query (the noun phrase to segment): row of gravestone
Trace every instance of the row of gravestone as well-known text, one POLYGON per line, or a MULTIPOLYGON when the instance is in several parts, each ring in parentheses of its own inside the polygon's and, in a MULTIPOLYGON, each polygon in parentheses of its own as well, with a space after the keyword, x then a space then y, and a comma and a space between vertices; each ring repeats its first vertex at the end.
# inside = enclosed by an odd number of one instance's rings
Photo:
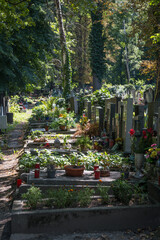
POLYGON ((142 130, 146 128, 152 128, 157 134, 157 144, 159 144, 160 142, 160 102, 151 102, 145 105, 134 105, 133 98, 129 98, 124 101, 117 97, 113 97, 115 98, 106 99, 104 107, 95 106, 91 106, 91 102, 85 102, 85 109, 87 117, 91 120, 92 123, 99 122, 99 133, 105 130, 107 136, 112 139, 122 138, 124 143, 124 149, 123 149, 125 153, 131 153, 131 140, 129 132, 133 127, 137 135, 142 133, 142 130))

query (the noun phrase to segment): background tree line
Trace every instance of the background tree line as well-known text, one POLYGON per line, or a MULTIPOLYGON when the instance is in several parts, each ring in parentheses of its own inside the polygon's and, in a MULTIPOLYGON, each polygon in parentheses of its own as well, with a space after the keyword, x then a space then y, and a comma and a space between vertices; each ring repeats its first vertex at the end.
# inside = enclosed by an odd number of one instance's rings
POLYGON ((56 85, 63 86, 65 97, 69 94, 75 83, 82 88, 87 84, 93 84, 94 90, 99 89, 103 83, 121 84, 132 83, 136 84, 137 80, 147 83, 157 83, 157 97, 160 90, 160 75, 159 71, 160 67, 160 37, 159 28, 160 0, 114 0, 91 0, 53 0, 26 0, 22 1, 18 0, 1 0, 0 5, 1 14, 0 19, 0 91, 14 92, 19 90, 24 91, 29 91, 37 86, 43 87, 47 86, 51 88, 56 85))

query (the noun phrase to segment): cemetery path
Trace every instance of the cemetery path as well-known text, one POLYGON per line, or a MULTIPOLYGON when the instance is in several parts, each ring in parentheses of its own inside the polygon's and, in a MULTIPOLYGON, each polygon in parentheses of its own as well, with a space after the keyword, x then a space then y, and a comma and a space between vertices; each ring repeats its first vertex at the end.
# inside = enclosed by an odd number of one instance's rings
POLYGON ((9 148, 7 150, 3 150, 4 160, 0 161, 0 240, 38 240, 38 239, 45 240, 121 240, 119 239, 128 240, 147 240, 145 239, 154 240, 160 240, 160 227, 154 231, 150 230, 136 229, 138 230, 134 232, 129 230, 128 231, 118 232, 92 233, 84 234, 81 233, 77 234, 75 233, 71 235, 63 235, 55 237, 47 234, 36 234, 34 235, 30 234, 29 236, 24 234, 18 235, 12 235, 10 239, 11 229, 11 211, 12 199, 14 198, 14 194, 16 189, 16 180, 18 176, 17 168, 18 162, 18 158, 22 151, 23 147, 23 140, 25 129, 25 124, 23 123, 18 125, 15 129, 8 134, 6 136, 7 143, 9 148))
POLYGON ((5 144, 7 145, 7 149, 3 150, 2 149, 3 157, 4 159, 0 161, 0 239, 7 240, 9 239, 10 233, 10 212, 12 201, 16 188, 16 180, 18 176, 17 167, 18 162, 18 158, 22 151, 23 147, 23 141, 25 130, 25 123, 21 123, 16 126, 16 128, 8 133, 1 137, 2 141, 5 137, 5 144))

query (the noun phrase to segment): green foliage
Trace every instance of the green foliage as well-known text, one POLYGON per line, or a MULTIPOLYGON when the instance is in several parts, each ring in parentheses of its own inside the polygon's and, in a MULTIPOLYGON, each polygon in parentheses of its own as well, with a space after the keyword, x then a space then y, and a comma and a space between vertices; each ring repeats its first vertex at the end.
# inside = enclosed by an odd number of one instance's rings
MULTIPOLYGON (((47 13, 44 9, 43 1, 35 1, 31 4, 27 3, 31 1, 25 1, 20 4, 10 4, 3 0, 1 1, 4 2, 4 6, 2 7, 2 13, 3 17, 6 16, 5 21, 0 22, 5 25, 6 31, 4 31, 0 38, 0 74, 1 78, 0 87, 5 90, 13 92, 19 90, 26 90, 25 86, 30 86, 39 84, 44 85, 48 74, 53 75, 53 71, 51 69, 51 62, 50 64, 51 57, 56 56, 52 51, 54 47, 53 44, 53 39, 55 35, 52 30, 49 23, 49 19, 47 19, 47 13), (24 11, 27 16, 28 20, 25 18, 24 11), (6 15, 3 15, 3 11, 4 11, 6 15)), ((55 40, 54 45, 58 42, 55 40)), ((0 28, 1 31, 1 25, 0 28)))
POLYGON ((76 141, 76 145, 79 146, 81 151, 89 149, 91 149, 92 145, 92 142, 88 136, 81 136, 79 137, 78 137, 76 141))
POLYGON ((105 73, 105 60, 104 45, 105 39, 103 30, 102 19, 103 4, 100 2, 98 2, 96 11, 92 12, 91 11, 92 26, 89 38, 89 43, 90 59, 90 63, 92 71, 93 80, 93 84, 94 90, 96 90, 100 88, 102 83, 102 79, 105 73))
POLYGON ((34 186, 30 187, 27 191, 27 193, 22 194, 22 198, 27 200, 27 206, 33 209, 35 209, 42 199, 42 195, 41 190, 37 187, 34 186))
POLYGON ((113 183, 111 186, 112 189, 114 194, 117 199, 118 200, 125 204, 129 204, 130 199, 131 200, 133 192, 133 186, 126 181, 124 180, 119 179, 114 182, 113 183))
POLYGON ((108 193, 109 189, 110 188, 102 185, 104 184, 98 184, 97 187, 97 193, 101 196, 102 200, 102 203, 108 204, 110 202, 110 198, 108 193))
POLYGON ((18 103, 20 98, 18 95, 14 95, 16 96, 11 96, 10 100, 9 98, 9 102, 10 108, 9 106, 9 111, 13 113, 17 113, 20 112, 20 107, 18 103))
POLYGON ((40 163, 41 168, 42 167, 45 167, 52 162, 54 162, 57 168, 58 167, 64 167, 64 165, 68 165, 69 163, 69 161, 67 157, 63 155, 61 155, 55 154, 50 151, 46 149, 39 151, 38 149, 36 155, 32 155, 31 153, 26 153, 20 158, 19 163, 19 168, 23 170, 28 172, 30 169, 34 169, 35 165, 37 162, 40 163))
POLYGON ((88 206, 91 202, 91 196, 93 195, 94 191, 94 190, 87 187, 86 188, 82 188, 84 189, 78 191, 77 196, 78 202, 81 207, 88 206))
POLYGON ((64 187, 65 188, 61 187, 56 190, 52 190, 48 191, 47 197, 50 198, 47 201, 47 205, 50 206, 55 206, 57 208, 64 208, 72 206, 76 204, 77 200, 76 196, 77 194, 77 193, 73 188, 69 189, 69 190, 64 187))
POLYGON ((92 105, 98 104, 99 106, 104 107, 105 105, 105 100, 111 97, 111 95, 107 88, 103 87, 99 90, 97 90, 93 92, 90 96, 91 96, 91 99, 92 105))
POLYGON ((39 130, 36 130, 31 132, 31 136, 30 136, 33 141, 35 138, 38 138, 42 136, 43 134, 43 132, 39 130))
POLYGON ((33 113, 35 119, 38 120, 44 120, 46 115, 46 110, 47 110, 45 105, 41 105, 37 106, 32 109, 32 113, 33 113))

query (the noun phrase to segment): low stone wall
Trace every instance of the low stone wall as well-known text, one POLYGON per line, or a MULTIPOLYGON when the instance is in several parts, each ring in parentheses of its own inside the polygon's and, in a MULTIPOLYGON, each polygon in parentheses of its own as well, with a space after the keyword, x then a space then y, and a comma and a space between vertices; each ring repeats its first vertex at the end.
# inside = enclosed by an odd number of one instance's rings
POLYGON ((77 232, 85 233, 89 232, 104 231, 114 231, 131 229, 132 230, 139 228, 154 227, 160 225, 160 205, 156 205, 124 207, 99 207, 87 209, 88 208, 77 208, 67 209, 47 210, 22 211, 21 205, 21 201, 15 201, 13 208, 12 217, 12 233, 25 233, 29 234, 34 233, 52 233, 53 235, 66 234, 77 232))

